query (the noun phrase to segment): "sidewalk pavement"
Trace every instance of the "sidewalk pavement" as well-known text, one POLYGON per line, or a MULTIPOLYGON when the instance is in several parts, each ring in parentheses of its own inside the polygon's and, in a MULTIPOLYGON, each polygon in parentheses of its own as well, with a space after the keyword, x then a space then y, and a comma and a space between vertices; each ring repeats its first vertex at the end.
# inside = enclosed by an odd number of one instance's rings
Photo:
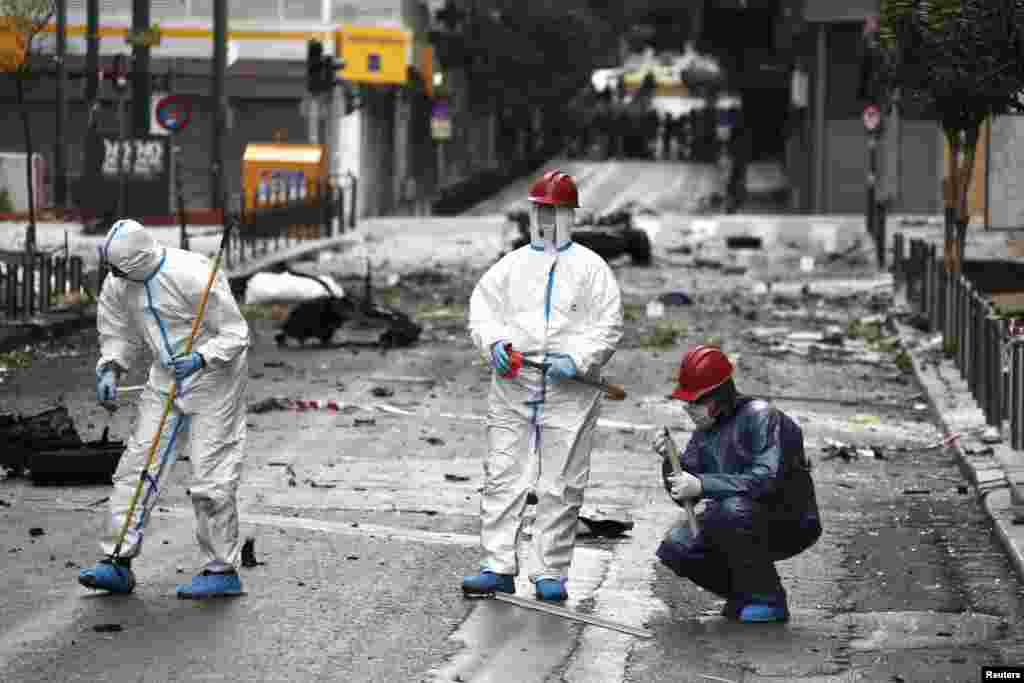
MULTIPOLYGON (((987 443, 980 438, 987 428, 985 417, 952 359, 944 354, 937 356, 924 350, 919 342, 934 336, 919 332, 905 325, 897 323, 897 331, 912 362, 915 375, 946 437, 960 436, 949 440, 946 448, 951 452, 963 474, 970 483, 992 523, 1015 572, 1024 582, 1024 520, 1015 522, 1013 491, 1010 484, 1011 478, 1019 486, 1024 483, 1024 456, 1012 450, 1007 442, 987 443)), ((896 304, 906 306, 905 291, 897 291, 896 304)))

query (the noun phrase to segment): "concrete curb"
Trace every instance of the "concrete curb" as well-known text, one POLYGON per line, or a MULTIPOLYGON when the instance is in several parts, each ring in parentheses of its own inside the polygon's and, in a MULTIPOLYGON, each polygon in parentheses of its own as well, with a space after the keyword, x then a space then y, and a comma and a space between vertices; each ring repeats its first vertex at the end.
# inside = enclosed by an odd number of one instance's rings
MULTIPOLYGON (((952 361, 944 359, 937 365, 927 365, 922 355, 904 343, 903 346, 911 360, 915 377, 927 398, 927 402, 941 425, 945 436, 958 433, 962 436, 946 447, 952 451, 960 470, 973 487, 982 506, 992 523, 1017 576, 1024 582, 1024 525, 1014 524, 1014 509, 1010 480, 1014 470, 1014 460, 1020 458, 1004 444, 983 444, 977 436, 986 426, 984 416, 952 361)), ((896 323, 897 334, 905 342, 912 337, 910 327, 896 323)), ((904 298, 897 295, 896 304, 906 303, 904 298)))
POLYGON ((96 324, 96 306, 90 306, 77 313, 59 313, 49 314, 29 320, 23 323, 14 323, 0 326, 0 353, 5 353, 49 339, 60 338, 69 335, 96 324))

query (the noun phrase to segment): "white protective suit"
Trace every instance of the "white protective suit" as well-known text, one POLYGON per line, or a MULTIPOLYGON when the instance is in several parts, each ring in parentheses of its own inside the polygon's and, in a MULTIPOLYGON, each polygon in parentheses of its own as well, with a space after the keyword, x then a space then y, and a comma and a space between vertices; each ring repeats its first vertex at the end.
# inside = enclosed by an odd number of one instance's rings
MULTIPOLYGON (((140 552, 145 524, 181 447, 189 446, 193 479, 190 489, 196 520, 196 538, 210 570, 236 566, 240 551, 236 495, 242 469, 246 431, 244 397, 248 376, 249 330, 222 272, 216 278, 192 349, 205 358, 206 366, 183 381, 163 431, 155 458, 119 555, 129 559, 140 552)), ((147 349, 153 358, 147 383, 140 398, 137 420, 114 478, 109 532, 101 544, 106 555, 112 555, 174 379, 173 371, 164 365, 169 357, 183 354, 210 274, 211 261, 201 254, 160 246, 140 224, 128 220, 115 222, 101 248, 101 258, 125 275, 105 278, 98 306, 98 327, 101 349, 97 373, 113 364, 122 372, 133 368, 147 349)))
MULTIPOLYGON (((504 379, 494 372, 489 399, 488 426, 489 451, 484 464, 485 481, 481 497, 481 568, 501 574, 518 574, 517 538, 528 495, 532 490, 538 499, 532 534, 534 553, 540 569, 531 573, 530 580, 567 578, 574 548, 578 515, 589 478, 592 440, 601 405, 601 390, 567 379, 551 382, 538 370, 524 367, 514 379, 504 379)), ((469 327, 474 343, 489 360, 493 343, 505 339, 519 352, 565 353, 573 359, 579 375, 597 378, 615 350, 622 333, 622 310, 619 286, 608 264, 594 252, 559 235, 541 234, 534 227, 532 243, 510 253, 489 269, 477 284, 470 299, 469 327)), ((544 353, 529 358, 543 361, 544 353)))

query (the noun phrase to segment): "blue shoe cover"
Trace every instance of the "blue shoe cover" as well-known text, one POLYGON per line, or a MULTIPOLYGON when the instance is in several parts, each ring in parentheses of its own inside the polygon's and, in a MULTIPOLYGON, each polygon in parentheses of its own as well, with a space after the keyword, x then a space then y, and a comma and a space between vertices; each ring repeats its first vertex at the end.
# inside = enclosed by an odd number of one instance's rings
POLYGON ((488 595, 499 592, 515 594, 515 576, 510 574, 500 574, 485 570, 477 575, 465 577, 462 582, 463 593, 467 595, 488 595))
POLYGON ((564 601, 569 597, 565 585, 565 580, 545 578, 536 581, 535 586, 537 599, 545 601, 564 601))
POLYGON ((88 588, 108 591, 112 593, 127 594, 131 593, 134 589, 136 581, 131 568, 123 564, 117 563, 111 559, 103 559, 95 567, 82 570, 79 575, 79 583, 88 588))
POLYGON ((193 578, 190 584, 185 584, 177 586, 177 596, 181 599, 202 599, 218 597, 227 597, 243 595, 241 582, 237 572, 219 573, 204 571, 193 578))
POLYGON ((789 617, 789 613, 786 605, 750 603, 744 606, 739 613, 739 621, 742 623, 780 623, 788 621, 789 617))

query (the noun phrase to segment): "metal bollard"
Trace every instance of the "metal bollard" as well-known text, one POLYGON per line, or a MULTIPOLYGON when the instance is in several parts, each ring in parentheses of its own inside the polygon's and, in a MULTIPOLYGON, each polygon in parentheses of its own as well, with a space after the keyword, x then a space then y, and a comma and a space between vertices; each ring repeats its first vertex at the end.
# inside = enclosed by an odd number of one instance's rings
POLYGON ((987 423, 992 426, 1001 427, 1002 423, 1000 401, 1001 388, 1002 386, 1000 348, 998 333, 998 321, 989 309, 985 320, 988 352, 987 375, 986 413, 987 423))
POLYGON ((984 302, 976 290, 973 295, 973 324, 972 335, 973 377, 973 394, 975 399, 980 405, 984 405, 984 400, 986 349, 984 334, 984 321, 985 317, 984 302))
POLYGON ((929 304, 929 312, 930 330, 934 331, 939 329, 938 324, 938 291, 937 287, 938 277, 938 268, 939 264, 936 255, 936 246, 933 244, 929 246, 928 255, 928 259, 929 267, 927 272, 928 278, 929 304))
POLYGON ((1011 448, 1016 451, 1024 450, 1024 343, 1019 339, 1013 339, 1011 343, 1010 392, 1009 407, 1010 433, 1011 448))
POLYGON ((955 278, 943 268, 946 305, 944 336, 945 341, 955 339, 956 301, 956 295, 955 278))
POLYGON ((1005 396, 1003 352, 1004 346, 1002 331, 1002 321, 993 313, 990 324, 992 339, 992 412, 995 425, 1002 427, 1005 417, 1005 396))
POLYGON ((921 265, 920 271, 921 285, 921 312, 931 325, 931 309, 930 302, 931 298, 930 285, 930 251, 927 245, 922 244, 920 249, 921 265))
POLYGON ((901 233, 895 233, 893 237, 894 260, 892 266, 896 282, 897 290, 903 282, 905 270, 904 269, 904 235, 901 233))
POLYGON ((965 364, 965 377, 970 392, 973 398, 977 398, 975 391, 976 369, 976 343, 977 339, 975 335, 976 327, 976 304, 973 291, 970 291, 967 303, 967 316, 965 328, 966 333, 965 338, 966 351, 965 364))
POLYGON ((969 298, 967 285, 962 275, 958 277, 958 309, 957 332, 957 364, 962 377, 966 377, 966 365, 968 342, 968 330, 967 319, 969 298))

